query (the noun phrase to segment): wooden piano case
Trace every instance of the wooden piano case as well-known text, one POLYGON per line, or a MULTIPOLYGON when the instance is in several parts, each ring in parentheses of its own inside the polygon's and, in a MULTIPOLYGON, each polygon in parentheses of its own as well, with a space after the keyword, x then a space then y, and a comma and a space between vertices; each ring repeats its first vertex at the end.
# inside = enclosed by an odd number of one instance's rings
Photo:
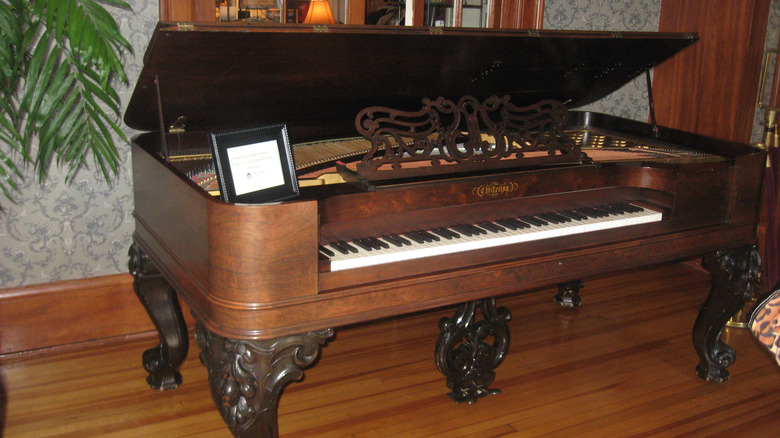
MULTIPOLYGON (((334 327, 444 306, 459 305, 454 318, 443 325, 434 358, 456 400, 472 402, 495 391, 489 387, 509 345, 508 310, 496 306, 496 297, 550 284, 560 284, 564 304, 576 304, 579 281, 592 276, 701 256, 713 277, 713 290, 693 327, 694 347, 699 355, 698 376, 715 381, 725 380, 736 353, 719 339, 724 324, 752 293, 761 267, 754 246, 765 154, 748 146, 594 113, 567 111, 556 136, 567 141, 567 154, 535 160, 516 152, 516 164, 489 165, 454 163, 455 171, 391 169, 389 178, 366 181, 352 170, 371 148, 369 140, 353 140, 363 125, 355 118, 367 106, 394 114, 411 114, 423 107, 424 98, 444 97, 450 107, 467 95, 483 113, 497 95, 524 109, 548 98, 574 108, 597 100, 695 41, 694 35, 406 28, 211 25, 183 26, 160 23, 151 40, 142 73, 125 117, 129 126, 150 132, 135 138, 132 151, 136 226, 130 264, 138 294, 160 332, 161 344, 143 354, 151 387, 172 389, 182 381, 177 369, 187 352, 187 333, 176 298, 185 299, 197 319, 196 335, 217 407, 236 436, 277 436, 276 407, 281 388, 314 361, 334 327), (338 242, 524 216, 632 202, 657 211, 663 218, 651 223, 335 271, 320 247, 338 242), (288 126, 300 180, 333 174, 338 184, 303 185, 299 199, 270 204, 233 204, 224 202, 190 178, 194 170, 209 163, 207 133, 281 122, 288 126), (470 354, 482 358, 464 369, 462 360, 470 354), (343 155, 343 143, 360 145, 343 155)), ((456 137, 468 137, 466 126, 456 125, 456 137)), ((447 150, 457 155, 465 147, 454 143, 447 150)), ((427 135, 407 155, 419 154, 427 135)))

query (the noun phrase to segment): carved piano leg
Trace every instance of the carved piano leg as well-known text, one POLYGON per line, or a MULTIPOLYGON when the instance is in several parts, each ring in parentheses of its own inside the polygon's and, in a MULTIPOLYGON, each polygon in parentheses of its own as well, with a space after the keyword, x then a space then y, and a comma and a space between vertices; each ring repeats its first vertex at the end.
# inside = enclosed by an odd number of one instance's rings
POLYGON ((280 394, 284 386, 292 380, 299 380, 303 375, 303 369, 311 365, 318 356, 320 349, 333 334, 333 329, 327 329, 268 340, 236 340, 224 338, 209 331, 202 324, 197 323, 194 338, 201 349, 200 360, 207 367, 212 397, 231 432, 237 437, 274 438, 278 437, 277 408, 280 394))
POLYGON ((755 246, 744 247, 721 251, 704 256, 702 266, 712 274, 712 285, 710 294, 700 311, 693 330, 693 344, 701 360, 696 369, 698 376, 709 381, 721 382, 728 379, 729 374, 726 368, 736 360, 736 352, 730 347, 719 340, 726 323, 734 313, 741 309, 746 299, 752 296, 757 286, 761 265, 760 257, 755 246))
POLYGON ((134 290, 139 298, 158 331, 160 340, 159 345, 144 351, 142 358, 144 367, 149 374, 147 381, 151 388, 161 390, 171 390, 181 385, 182 379, 179 369, 188 352, 188 331, 181 311, 176 293, 158 271, 145 253, 134 243, 129 250, 129 269, 134 278, 134 290))
POLYGON ((554 300, 563 307, 571 307, 569 308, 577 307, 581 304, 581 300, 579 294, 580 289, 585 285, 580 280, 564 283, 558 285, 558 293, 555 297, 554 300))
POLYGON ((503 307, 497 308, 495 298, 464 303, 459 306, 453 318, 442 318, 439 323, 441 333, 436 345, 435 356, 437 367, 447 377, 447 386, 453 391, 447 394, 457 402, 475 403, 478 398, 497 393, 501 390, 487 388, 495 379, 494 371, 503 360, 509 348, 510 334, 507 323, 511 318, 511 312, 503 307), (478 306, 484 319, 475 323, 475 314, 478 306), (484 342, 488 337, 492 337, 492 343, 484 342))

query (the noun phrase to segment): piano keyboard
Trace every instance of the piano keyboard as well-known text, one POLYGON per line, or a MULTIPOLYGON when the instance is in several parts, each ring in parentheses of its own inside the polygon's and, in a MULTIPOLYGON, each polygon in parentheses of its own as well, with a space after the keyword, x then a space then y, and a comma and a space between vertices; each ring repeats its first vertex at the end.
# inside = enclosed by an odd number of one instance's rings
POLYGON ((406 233, 363 238, 350 241, 335 242, 320 246, 320 254, 330 260, 330 271, 338 271, 389 263, 526 242, 661 221, 663 213, 631 203, 616 203, 593 207, 512 218, 426 230, 413 231, 406 233))

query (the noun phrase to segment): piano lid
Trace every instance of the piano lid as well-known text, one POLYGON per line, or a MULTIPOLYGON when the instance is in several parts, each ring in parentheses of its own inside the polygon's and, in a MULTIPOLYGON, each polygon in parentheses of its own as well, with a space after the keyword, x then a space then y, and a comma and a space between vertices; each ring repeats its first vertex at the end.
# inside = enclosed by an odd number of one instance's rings
POLYGON ((455 99, 469 95, 481 100, 494 95, 510 95, 514 105, 523 106, 544 99, 559 99, 571 109, 598 100, 697 40, 692 34, 444 28, 425 28, 331 25, 325 31, 312 25, 206 24, 179 26, 169 23, 158 24, 145 55, 145 63, 125 115, 125 122, 132 128, 149 131, 159 129, 155 81, 158 77, 165 126, 169 126, 182 116, 187 118, 187 131, 212 131, 286 122, 293 141, 355 136, 354 118, 361 109, 376 105, 408 110, 420 108, 422 97, 455 99))

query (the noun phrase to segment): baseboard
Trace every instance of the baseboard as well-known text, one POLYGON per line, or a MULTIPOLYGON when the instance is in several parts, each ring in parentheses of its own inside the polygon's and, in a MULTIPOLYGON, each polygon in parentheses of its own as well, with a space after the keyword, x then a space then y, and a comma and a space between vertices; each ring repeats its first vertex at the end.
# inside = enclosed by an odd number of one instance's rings
MULTIPOLYGON (((155 328, 133 291, 132 278, 128 273, 115 275, 40 284, 0 290, 0 356, 60 348, 69 350, 95 342, 104 343, 116 338, 143 336, 153 336, 155 328)), ((188 316, 188 311, 183 309, 188 316)))

